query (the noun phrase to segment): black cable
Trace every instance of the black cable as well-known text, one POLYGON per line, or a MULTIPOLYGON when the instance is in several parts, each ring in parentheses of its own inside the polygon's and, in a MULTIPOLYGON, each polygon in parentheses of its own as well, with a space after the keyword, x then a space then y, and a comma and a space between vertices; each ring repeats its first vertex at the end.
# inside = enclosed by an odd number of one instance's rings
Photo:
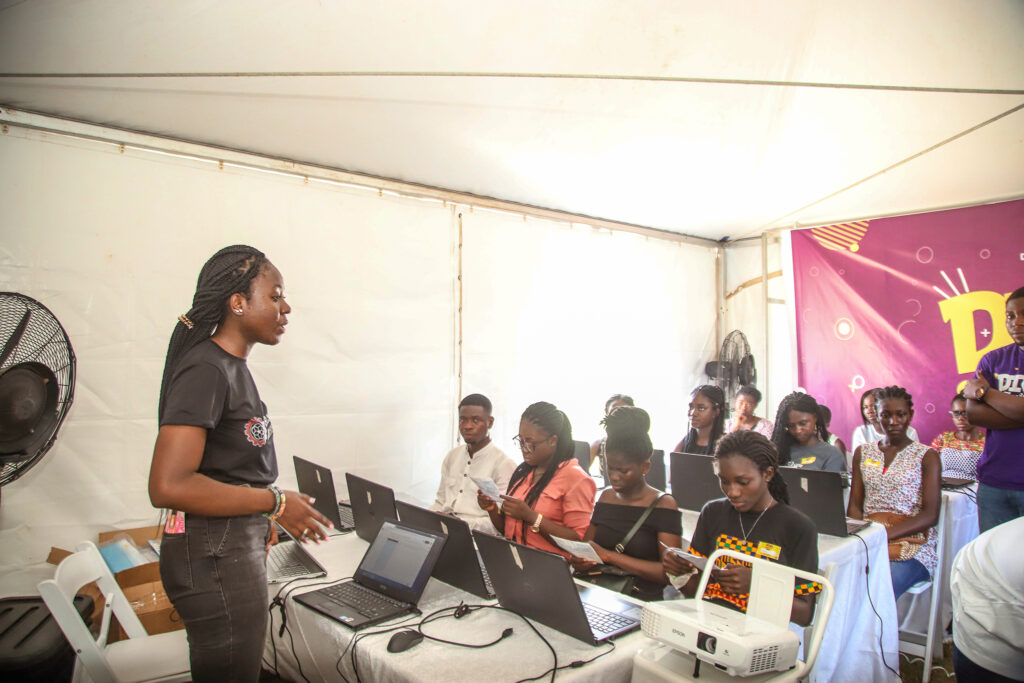
POLYGON ((271 633, 272 650, 274 654, 274 667, 275 675, 279 675, 277 660, 276 642, 273 631, 273 608, 277 605, 281 614, 281 626, 277 636, 283 639, 284 633, 288 634, 291 649, 299 674, 305 682, 310 683, 302 670, 300 659, 295 650, 293 635, 287 625, 287 614, 286 610, 287 600, 295 590, 302 588, 309 588, 334 584, 349 579, 350 577, 320 582, 306 583, 293 587, 289 590, 290 585, 299 581, 307 581, 308 579, 300 577, 286 582, 281 586, 269 606, 271 633))
POLYGON ((869 582, 869 564, 870 560, 868 547, 865 540, 860 536, 859 532, 855 532, 851 535, 858 537, 865 549, 865 587, 869 603, 880 625, 880 629, 878 641, 881 658, 884 666, 898 677, 902 681, 902 677, 899 671, 895 670, 886 663, 883 643, 884 629, 884 622, 874 605, 869 582))
MULTIPOLYGON (((611 653, 616 649, 614 641, 609 640, 604 644, 611 645, 610 649, 604 651, 587 660, 576 660, 571 663, 556 667, 558 669, 550 669, 535 677, 527 679, 523 679, 516 683, 526 683, 540 679, 550 673, 554 674, 555 671, 570 668, 579 668, 611 653)), ((555 678, 553 674, 552 680, 555 678)))

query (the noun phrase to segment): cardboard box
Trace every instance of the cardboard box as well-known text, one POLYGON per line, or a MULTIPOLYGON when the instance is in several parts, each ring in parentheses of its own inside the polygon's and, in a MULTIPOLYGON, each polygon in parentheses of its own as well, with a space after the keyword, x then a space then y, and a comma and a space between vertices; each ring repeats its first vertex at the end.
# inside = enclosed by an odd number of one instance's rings
MULTIPOLYGON (((183 623, 167 597, 160 578, 158 562, 152 562, 115 573, 114 577, 148 634, 152 635, 182 629, 183 623)), ((97 546, 102 544, 121 534, 126 534, 139 546, 145 546, 147 541, 160 538, 162 530, 160 526, 153 526, 99 533, 97 546)), ((78 592, 92 596, 96 606, 94 612, 96 623, 102 614, 105 601, 95 584, 91 583, 78 592)), ((126 634, 115 618, 111 623, 108 642, 114 642, 127 638, 126 634)), ((52 548, 47 561, 56 565, 71 552, 58 548, 52 548)))

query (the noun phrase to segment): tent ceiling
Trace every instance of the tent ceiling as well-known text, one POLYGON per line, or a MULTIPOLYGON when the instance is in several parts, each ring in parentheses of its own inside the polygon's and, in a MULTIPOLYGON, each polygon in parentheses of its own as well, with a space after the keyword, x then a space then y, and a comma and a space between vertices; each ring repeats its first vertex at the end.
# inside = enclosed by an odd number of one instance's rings
POLYGON ((172 77, 42 78, 0 77, 0 105, 120 127, 715 239, 760 233, 764 229, 983 202, 1024 195, 1024 109, 1024 63, 1024 3, 1014 0, 983 3, 943 2, 612 2, 346 2, 218 0, 140 3, 129 0, 0 1, 0 72, 7 74, 192 74, 172 77), (483 73, 625 75, 683 80, 471 76, 483 73), (769 85, 765 81, 869 86, 850 88, 769 85), (294 75, 203 76, 238 72, 294 75))

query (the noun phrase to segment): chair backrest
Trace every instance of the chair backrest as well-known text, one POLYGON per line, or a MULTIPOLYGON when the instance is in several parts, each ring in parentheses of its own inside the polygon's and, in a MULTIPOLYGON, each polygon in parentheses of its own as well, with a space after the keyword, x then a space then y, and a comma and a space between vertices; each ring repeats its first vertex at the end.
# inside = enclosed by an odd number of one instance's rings
POLYGON ((591 464, 590 445, 583 441, 575 440, 573 441, 574 449, 574 456, 579 462, 580 467, 588 472, 591 464))
POLYGON ((111 615, 115 615, 129 638, 145 637, 147 633, 125 597, 95 545, 90 542, 83 542, 77 546, 76 552, 62 560, 55 571, 54 578, 40 582, 38 589, 52 615, 78 656, 81 664, 95 683, 116 683, 116 677, 108 664, 104 653, 111 615), (104 609, 99 634, 95 640, 72 602, 79 589, 94 581, 105 599, 104 609))
MULTIPOLYGON (((804 661, 807 670, 812 667, 817 656, 834 601, 834 588, 829 578, 834 568, 834 563, 827 567, 825 576, 816 574, 748 555, 729 549, 718 549, 708 558, 708 565, 712 567, 720 556, 729 556, 752 566, 750 594, 746 614, 783 628, 789 628, 795 578, 818 582, 822 587, 822 593, 816 601, 812 625, 809 629, 810 642, 804 641, 804 661)), ((702 597, 710 578, 711 571, 704 571, 696 593, 698 599, 702 597)))

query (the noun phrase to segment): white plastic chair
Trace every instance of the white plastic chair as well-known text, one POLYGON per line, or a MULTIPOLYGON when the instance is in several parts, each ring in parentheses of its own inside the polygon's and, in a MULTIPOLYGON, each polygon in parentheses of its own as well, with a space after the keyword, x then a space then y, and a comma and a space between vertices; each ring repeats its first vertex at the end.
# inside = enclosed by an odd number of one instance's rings
POLYGON ((149 636, 125 597, 95 545, 88 541, 78 545, 75 553, 65 558, 58 566, 53 579, 43 581, 38 584, 39 591, 54 618, 77 654, 73 682, 90 681, 94 683, 134 683, 138 682, 167 683, 191 680, 188 647, 185 632, 181 630, 149 636), (81 588, 95 581, 105 601, 99 634, 95 640, 73 604, 74 596, 81 588), (129 638, 107 645, 107 638, 112 614, 116 617, 129 638))
MULTIPOLYGON (((948 496, 942 495, 939 517, 935 527, 937 538, 936 550, 937 562, 930 579, 916 583, 907 589, 906 594, 912 596, 911 601, 899 626, 899 651, 910 655, 923 657, 924 661, 922 683, 928 683, 930 679, 936 640, 941 639, 944 628, 942 624, 937 624, 941 597, 941 579, 945 570, 944 556, 945 542, 945 521, 947 516, 948 496), (926 633, 906 629, 906 622, 913 613, 916 602, 925 591, 929 591, 929 608, 926 633)), ((943 652, 940 644, 937 652, 943 652)))

